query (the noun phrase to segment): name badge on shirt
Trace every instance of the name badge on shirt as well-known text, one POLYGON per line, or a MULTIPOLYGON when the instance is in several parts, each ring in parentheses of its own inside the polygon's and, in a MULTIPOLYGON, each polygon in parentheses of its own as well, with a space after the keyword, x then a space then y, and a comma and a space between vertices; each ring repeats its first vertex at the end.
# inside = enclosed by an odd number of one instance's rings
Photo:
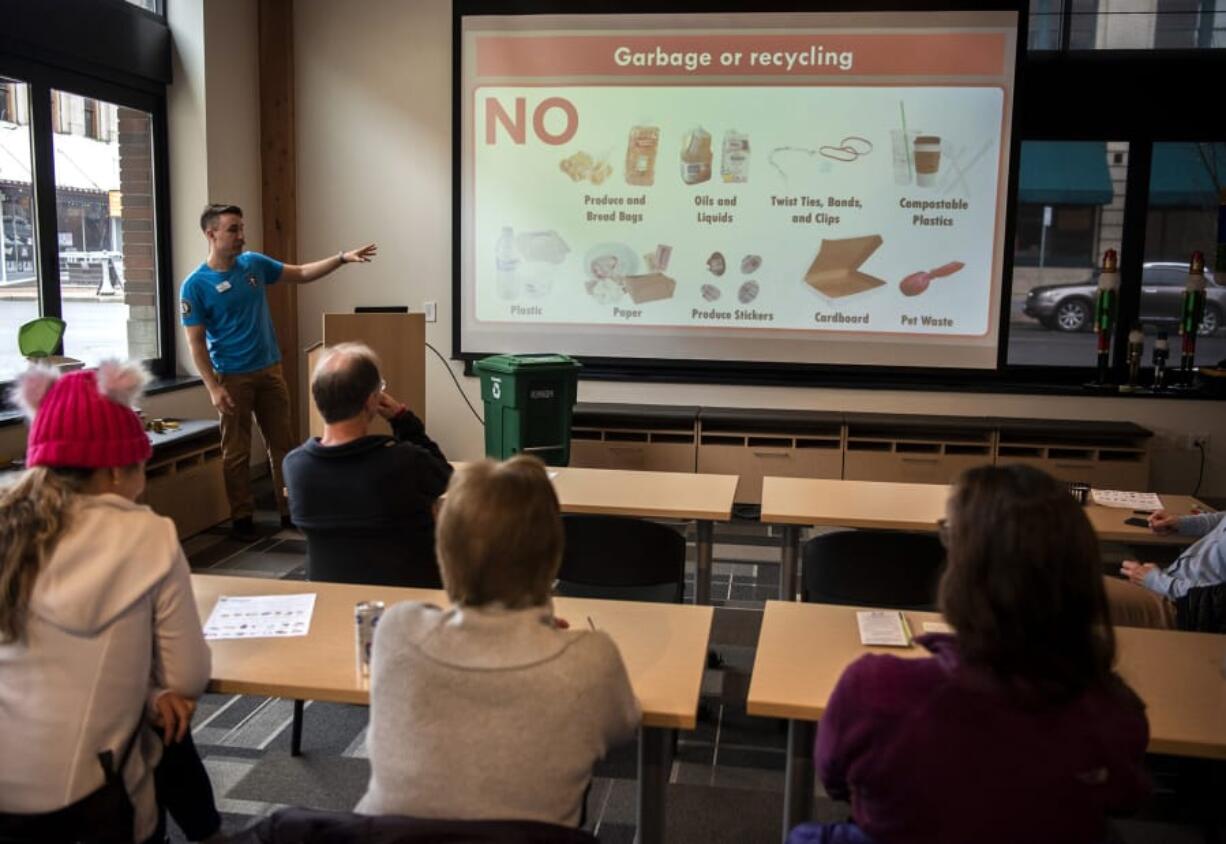
POLYGON ((223 293, 231 289, 231 283, 227 280, 216 285, 216 289, 218 293, 223 293))

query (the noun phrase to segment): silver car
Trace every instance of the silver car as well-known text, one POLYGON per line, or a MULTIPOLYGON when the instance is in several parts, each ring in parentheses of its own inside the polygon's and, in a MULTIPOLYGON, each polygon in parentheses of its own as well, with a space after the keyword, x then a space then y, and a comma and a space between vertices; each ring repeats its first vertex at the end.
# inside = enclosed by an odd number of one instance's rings
MULTIPOLYGON (((1024 314, 1036 319, 1046 328, 1069 332, 1088 330, 1092 327, 1098 275, 1097 270, 1086 282, 1037 286, 1028 292, 1023 309, 1024 314)), ((1139 319, 1141 323, 1158 327, 1178 325, 1184 287, 1187 281, 1188 263, 1152 262, 1143 265, 1139 319)), ((1203 336, 1213 335, 1226 326, 1226 287, 1218 284, 1211 272, 1206 271, 1206 306, 1199 332, 1203 336)))

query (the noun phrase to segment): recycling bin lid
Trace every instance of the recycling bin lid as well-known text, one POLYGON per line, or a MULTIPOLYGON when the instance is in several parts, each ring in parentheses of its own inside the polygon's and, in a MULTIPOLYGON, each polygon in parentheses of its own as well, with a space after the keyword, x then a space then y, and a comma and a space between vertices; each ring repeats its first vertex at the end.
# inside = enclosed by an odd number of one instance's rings
POLYGON ((530 369, 534 371, 551 370, 577 370, 582 366, 567 355, 559 354, 534 354, 518 355, 504 354, 484 358, 474 362, 474 367, 477 371, 511 374, 530 369))

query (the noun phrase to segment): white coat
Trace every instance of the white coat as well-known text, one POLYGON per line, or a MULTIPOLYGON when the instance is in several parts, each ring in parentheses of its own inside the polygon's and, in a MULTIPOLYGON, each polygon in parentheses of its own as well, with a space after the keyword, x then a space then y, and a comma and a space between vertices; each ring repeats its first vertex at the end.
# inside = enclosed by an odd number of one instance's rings
MULTIPOLYGON (((68 526, 35 581, 24 640, 0 645, 0 812, 29 813, 52 811, 76 802, 105 782, 96 754, 109 748, 118 756, 136 728, 138 718, 157 689, 168 689, 193 698, 204 692, 210 673, 210 653, 204 640, 191 588, 189 569, 172 522, 118 495, 77 495, 70 509, 68 526)), ((143 840, 154 833, 157 819, 152 770, 161 756, 161 738, 145 727, 123 773, 136 810, 136 840, 143 840)))

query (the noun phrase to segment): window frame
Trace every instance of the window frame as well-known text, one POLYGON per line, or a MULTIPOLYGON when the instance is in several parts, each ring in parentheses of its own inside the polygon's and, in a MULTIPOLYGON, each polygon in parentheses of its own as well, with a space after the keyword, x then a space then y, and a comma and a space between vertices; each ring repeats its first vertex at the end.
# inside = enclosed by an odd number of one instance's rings
MULTIPOLYGON (((164 86, 153 85, 138 87, 7 53, 0 53, 0 76, 27 84, 29 99, 32 157, 35 243, 34 258, 37 269, 40 315, 62 317, 61 279, 56 232, 58 228, 54 160, 53 92, 57 91, 95 99, 117 106, 137 109, 150 114, 152 162, 158 341, 159 356, 143 361, 156 378, 170 378, 177 373, 173 269, 170 239, 167 106, 164 86)), ((133 11, 146 15, 150 13, 133 6, 133 11)))

